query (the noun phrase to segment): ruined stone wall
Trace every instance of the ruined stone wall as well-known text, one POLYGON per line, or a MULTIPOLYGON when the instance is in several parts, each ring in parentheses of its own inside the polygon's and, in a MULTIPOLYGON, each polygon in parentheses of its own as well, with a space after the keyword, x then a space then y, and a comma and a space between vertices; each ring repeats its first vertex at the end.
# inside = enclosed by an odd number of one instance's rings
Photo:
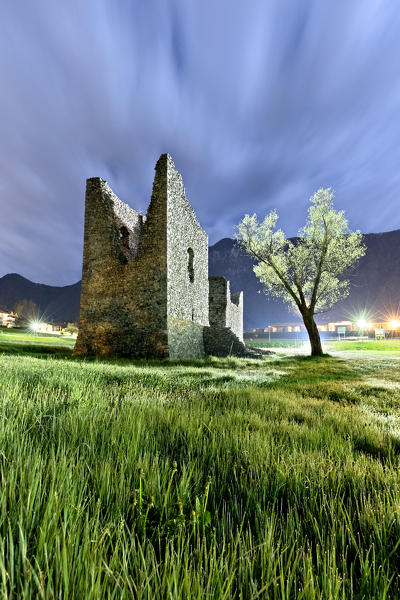
POLYGON ((84 252, 79 333, 75 352, 82 355, 149 356, 179 358, 196 358, 204 355, 203 327, 208 324, 208 240, 186 198, 181 176, 176 170, 170 156, 162 155, 157 163, 151 201, 145 218, 119 199, 101 178, 88 179, 86 195, 84 252))
POLYGON ((191 206, 187 201, 181 175, 175 169, 172 159, 168 155, 168 197, 167 220, 167 275, 168 285, 167 292, 168 336, 169 354, 170 358, 196 358, 204 356, 203 333, 203 326, 208 326, 208 237, 200 225, 191 206))
POLYGON ((207 355, 220 356, 222 357, 227 356, 246 356, 246 349, 243 342, 237 337, 229 327, 211 327, 204 327, 203 334, 205 352, 207 355))
MULTIPOLYGON (((243 292, 238 292, 231 295, 228 301, 227 310, 227 325, 237 337, 241 341, 243 342, 243 292)), ((229 289, 229 281, 228 283, 228 291, 229 289)))
POLYGON ((225 277, 213 276, 209 278, 209 322, 211 327, 227 327, 227 314, 228 292, 228 282, 225 277))
POLYGON ((127 260, 137 256, 139 248, 139 244, 141 236, 143 224, 147 219, 119 199, 109 188, 109 194, 112 199, 113 205, 113 209, 119 233, 120 246, 127 260))
POLYGON ((217 328, 230 328, 240 341, 243 341, 243 292, 237 292, 231 296, 230 289, 230 283, 223 277, 215 277, 209 277, 209 316, 210 326, 217 328))
POLYGON ((81 355, 91 354, 98 355, 141 357, 200 358, 205 352, 225 355, 242 351, 242 294, 230 295, 229 282, 223 277, 208 278, 208 239, 186 197, 182 179, 169 155, 163 154, 157 162, 151 201, 145 218, 119 199, 112 191, 106 182, 99 178, 88 179, 86 193, 84 248, 80 324, 75 353, 81 355))
POLYGON ((230 291, 230 283, 223 277, 214 277, 209 277, 209 320, 210 326, 204 328, 203 335, 204 345, 206 354, 218 356, 244 356, 246 352, 243 340, 243 293, 239 292, 231 296, 230 291))
POLYGON ((116 197, 105 181, 95 178, 87 180, 85 216, 84 250, 79 334, 74 353, 82 355, 89 354, 119 356, 168 356, 167 317, 167 222, 166 182, 167 172, 165 161, 160 160, 157 164, 152 196, 146 220, 116 197))

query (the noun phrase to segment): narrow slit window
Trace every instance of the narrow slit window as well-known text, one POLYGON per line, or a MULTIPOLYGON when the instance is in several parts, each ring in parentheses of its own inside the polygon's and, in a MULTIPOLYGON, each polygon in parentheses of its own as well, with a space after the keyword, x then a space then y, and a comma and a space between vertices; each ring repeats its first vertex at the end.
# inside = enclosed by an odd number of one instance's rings
POLYGON ((188 248, 187 253, 188 251, 188 270, 189 280, 192 284, 194 281, 194 253, 192 248, 188 248))
POLYGON ((121 226, 119 230, 119 235, 121 247, 127 250, 129 249, 129 233, 128 229, 124 226, 121 226))

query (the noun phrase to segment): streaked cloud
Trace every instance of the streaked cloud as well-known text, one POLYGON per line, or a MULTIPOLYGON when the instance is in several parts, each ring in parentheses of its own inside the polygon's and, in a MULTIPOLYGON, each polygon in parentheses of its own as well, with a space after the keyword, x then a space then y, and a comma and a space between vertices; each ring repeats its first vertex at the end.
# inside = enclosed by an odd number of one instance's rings
POLYGON ((246 211, 262 213, 276 207, 281 215, 280 225, 292 236, 303 221, 309 196, 320 186, 335 187, 337 206, 345 209, 353 226, 367 232, 400 228, 398 204, 400 149, 400 14, 395 0, 254 0, 189 2, 185 0, 71 0, 4 3, 1 9, 2 31, 0 38, 0 205, 0 275, 14 271, 43 283, 68 284, 80 279, 85 178, 97 175, 107 179, 116 193, 133 206, 145 211, 150 197, 154 165, 161 152, 170 152, 183 176, 190 201, 213 242, 232 235, 233 226, 246 211))

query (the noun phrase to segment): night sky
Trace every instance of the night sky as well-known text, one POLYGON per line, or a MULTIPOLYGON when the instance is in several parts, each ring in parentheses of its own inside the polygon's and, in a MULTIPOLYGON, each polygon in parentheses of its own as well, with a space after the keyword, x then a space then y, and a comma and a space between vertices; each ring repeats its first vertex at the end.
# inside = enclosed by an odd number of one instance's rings
POLYGON ((145 213, 150 198, 155 163, 161 153, 169 152, 183 177, 188 197, 209 237, 210 244, 233 235, 234 226, 245 212, 265 213, 277 207, 282 228, 292 236, 303 223, 309 197, 321 186, 335 188, 337 208, 344 208, 352 226, 368 233, 400 228, 399 192, 400 184, 400 13, 398 0, 14 0, 1 3, 0 68, 0 276, 14 271, 37 282, 61 285, 73 283, 81 277, 85 178, 97 175, 107 180, 117 196, 145 213))

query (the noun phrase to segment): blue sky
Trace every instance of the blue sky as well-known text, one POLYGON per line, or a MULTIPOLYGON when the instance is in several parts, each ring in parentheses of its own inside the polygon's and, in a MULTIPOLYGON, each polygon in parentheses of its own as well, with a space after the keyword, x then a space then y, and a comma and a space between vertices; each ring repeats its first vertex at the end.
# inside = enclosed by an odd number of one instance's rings
POLYGON ((232 237, 234 226, 245 212, 257 212, 260 216, 276 207, 282 228, 291 236, 303 224, 309 196, 320 186, 335 188, 337 207, 345 210, 352 227, 370 233, 400 228, 399 192, 400 188, 400 12, 396 0, 32 0, 1 3, 0 70, 0 276, 13 271, 42 283, 69 284, 81 278, 85 178, 95 176, 105 178, 122 200, 145 212, 150 198, 155 163, 160 153, 170 152, 184 180, 188 197, 212 243, 223 237, 232 237))

